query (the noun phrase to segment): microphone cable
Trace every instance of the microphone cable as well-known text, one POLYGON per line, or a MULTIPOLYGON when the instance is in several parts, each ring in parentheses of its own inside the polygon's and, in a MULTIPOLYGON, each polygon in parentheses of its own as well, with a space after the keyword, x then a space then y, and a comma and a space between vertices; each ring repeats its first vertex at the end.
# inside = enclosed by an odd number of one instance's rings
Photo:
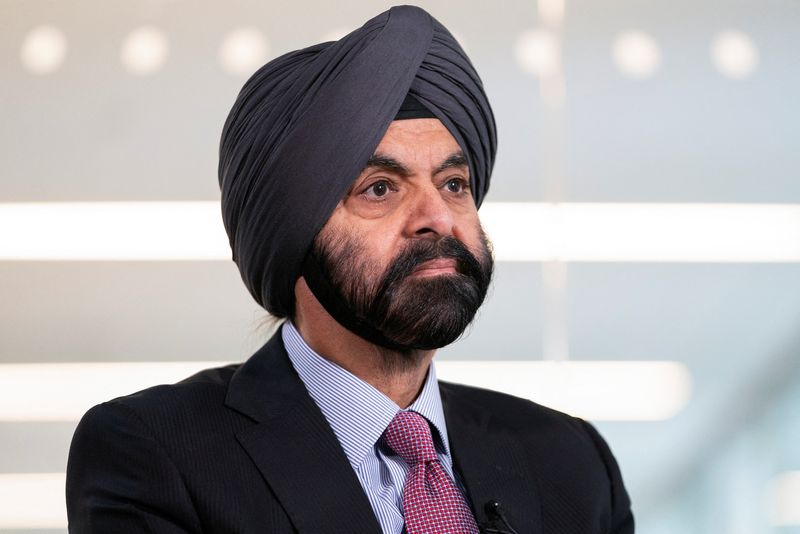
POLYGON ((491 521, 491 526, 485 526, 480 529, 483 534, 519 534, 510 524, 499 501, 495 500, 491 500, 486 503, 484 508, 491 521), (503 528, 497 528, 496 525, 499 520, 503 524, 503 528))

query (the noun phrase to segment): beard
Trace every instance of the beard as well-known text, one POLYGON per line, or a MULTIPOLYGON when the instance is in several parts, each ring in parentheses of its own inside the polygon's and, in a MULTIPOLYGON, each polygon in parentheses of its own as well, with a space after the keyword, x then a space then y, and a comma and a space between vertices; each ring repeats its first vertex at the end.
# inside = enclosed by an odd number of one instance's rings
POLYGON ((315 240, 307 261, 317 266, 326 286, 327 298, 321 298, 313 283, 308 285, 326 309, 338 322, 358 335, 394 352, 409 355, 418 351, 436 349, 451 343, 461 336, 484 301, 493 274, 493 261, 490 242, 480 228, 480 250, 477 257, 455 237, 447 236, 436 239, 424 238, 412 239, 385 268, 370 258, 363 243, 345 231, 324 230, 315 240), (411 276, 422 263, 438 259, 448 259, 454 262, 455 272, 426 276, 411 276))

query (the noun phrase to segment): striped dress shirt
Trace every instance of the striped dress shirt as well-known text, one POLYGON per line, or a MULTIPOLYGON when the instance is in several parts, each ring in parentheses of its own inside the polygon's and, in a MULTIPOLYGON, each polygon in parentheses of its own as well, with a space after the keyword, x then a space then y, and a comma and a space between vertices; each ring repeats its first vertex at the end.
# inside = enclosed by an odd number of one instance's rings
MULTIPOLYGON (((363 488, 384 534, 402 534, 404 527, 402 504, 403 490, 409 466, 379 439, 391 421, 401 409, 390 399, 372 386, 341 367, 317 354, 309 347, 291 322, 286 320, 282 328, 282 336, 289 358, 312 398, 318 405, 341 445, 363 488)), ((432 362, 420 396, 406 409, 419 413, 430 423, 439 461, 451 477, 453 477, 452 457, 450 453, 444 415, 433 363, 432 362)))

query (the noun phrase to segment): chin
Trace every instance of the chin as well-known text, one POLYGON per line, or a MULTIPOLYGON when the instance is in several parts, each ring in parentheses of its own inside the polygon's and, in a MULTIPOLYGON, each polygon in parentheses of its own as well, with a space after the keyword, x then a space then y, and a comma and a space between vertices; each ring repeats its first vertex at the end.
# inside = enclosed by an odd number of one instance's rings
POLYGON ((413 349, 430 350, 441 348, 455 341, 461 336, 473 319, 483 301, 485 294, 465 277, 456 272, 432 276, 416 277, 407 280, 392 298, 380 327, 385 336, 397 343, 413 349))

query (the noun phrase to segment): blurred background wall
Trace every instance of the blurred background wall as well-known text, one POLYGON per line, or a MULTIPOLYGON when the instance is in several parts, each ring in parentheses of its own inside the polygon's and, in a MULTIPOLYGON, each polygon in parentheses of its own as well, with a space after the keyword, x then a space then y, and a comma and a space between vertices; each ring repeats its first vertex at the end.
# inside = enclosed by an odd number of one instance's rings
MULTIPOLYGON (((449 28, 463 44, 484 81, 498 121, 500 149, 483 217, 499 257, 493 292, 467 337, 440 352, 441 375, 505 389, 592 419, 615 451, 633 500, 639 532, 646 534, 800 533, 800 150, 800 4, 793 0, 511 0, 418 1, 449 28)), ((222 125, 240 87, 258 65, 285 52, 341 36, 392 4, 381 1, 53 1, 2 0, 0 7, 0 532, 66 532, 62 481, 70 438, 80 414, 92 404, 162 381, 174 381, 205 365, 244 359, 270 335, 264 313, 251 301, 228 254, 218 211, 217 148, 222 125)))

